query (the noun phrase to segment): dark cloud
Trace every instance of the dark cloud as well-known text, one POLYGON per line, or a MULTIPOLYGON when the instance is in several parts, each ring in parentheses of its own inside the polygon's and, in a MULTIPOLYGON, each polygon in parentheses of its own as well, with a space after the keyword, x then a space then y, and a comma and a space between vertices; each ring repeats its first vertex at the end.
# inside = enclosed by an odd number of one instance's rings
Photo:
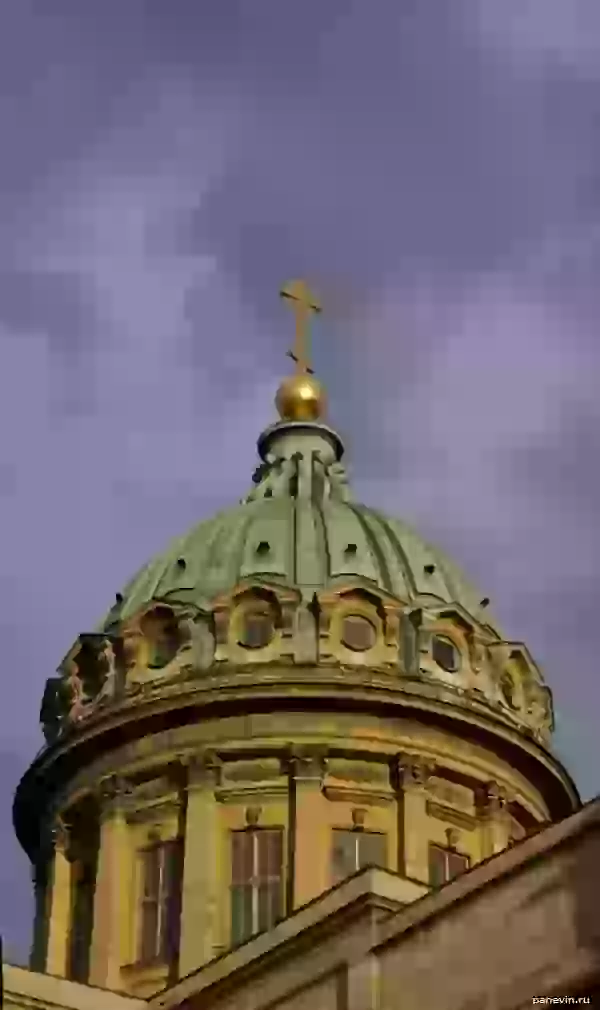
POLYGON ((249 486, 256 434, 272 417, 271 400, 292 327, 277 301, 277 285, 289 275, 307 274, 319 288, 327 309, 315 335, 315 361, 330 390, 332 418, 347 434, 358 494, 410 519, 457 557, 491 597, 509 636, 526 638, 556 689, 560 745, 587 793, 595 788, 596 653, 592 602, 599 592, 597 374, 600 25, 595 0, 497 0, 303 4, 222 0, 208 16, 194 0, 91 4, 58 0, 49 7, 26 0, 5 0, 0 15, 0 460, 3 655, 5 670, 15 671, 13 701, 0 717, 7 772, 0 772, 0 864, 4 874, 0 926, 23 957, 29 921, 28 881, 12 840, 8 796, 20 768, 38 748, 37 712, 43 683, 78 632, 92 626, 131 572, 196 518, 239 498, 249 486))

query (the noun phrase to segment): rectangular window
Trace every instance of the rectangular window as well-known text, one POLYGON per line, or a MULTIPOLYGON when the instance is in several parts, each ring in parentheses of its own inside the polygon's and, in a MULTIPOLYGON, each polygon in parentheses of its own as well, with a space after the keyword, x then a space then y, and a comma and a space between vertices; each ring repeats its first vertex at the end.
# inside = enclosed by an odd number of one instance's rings
POLYGON ((469 857, 450 849, 430 843, 429 850, 429 881, 432 887, 439 887, 453 879, 469 869, 470 863, 469 857))
POLYGON ((69 937, 67 976, 70 980, 84 983, 88 982, 90 949, 92 936, 96 869, 95 862, 88 858, 87 860, 74 862, 71 867, 71 927, 69 937))
POLYGON ((334 883, 338 883, 345 878, 369 865, 387 868, 387 836, 382 833, 358 830, 333 829, 332 874, 334 883))
POLYGON ((283 907, 283 830, 278 828, 270 829, 252 828, 232 832, 231 932, 233 945, 241 943, 256 933, 269 929, 282 917, 283 907))
POLYGON ((140 945, 140 961, 146 963, 157 960, 169 964, 177 957, 179 945, 181 890, 183 863, 183 846, 181 838, 152 846, 142 853, 142 895, 140 945))

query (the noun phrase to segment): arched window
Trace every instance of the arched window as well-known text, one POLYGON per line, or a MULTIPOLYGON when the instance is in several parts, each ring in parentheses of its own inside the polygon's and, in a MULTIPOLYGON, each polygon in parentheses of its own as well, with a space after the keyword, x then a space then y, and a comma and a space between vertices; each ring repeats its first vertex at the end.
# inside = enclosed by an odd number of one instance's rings
POLYGON ((260 599, 250 600, 241 605, 237 620, 238 638, 238 643, 248 649, 261 649, 269 645, 275 635, 275 614, 272 606, 265 600, 260 599))

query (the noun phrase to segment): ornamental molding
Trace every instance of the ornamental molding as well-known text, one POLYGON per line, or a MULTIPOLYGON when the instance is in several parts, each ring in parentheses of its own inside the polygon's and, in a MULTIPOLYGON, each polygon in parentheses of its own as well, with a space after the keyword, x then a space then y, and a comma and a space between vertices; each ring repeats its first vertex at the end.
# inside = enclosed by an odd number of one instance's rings
POLYGON ((429 799, 426 802, 426 811, 427 815, 443 822, 452 824, 461 829, 472 831, 476 829, 478 822, 476 817, 457 810, 453 808, 429 799))

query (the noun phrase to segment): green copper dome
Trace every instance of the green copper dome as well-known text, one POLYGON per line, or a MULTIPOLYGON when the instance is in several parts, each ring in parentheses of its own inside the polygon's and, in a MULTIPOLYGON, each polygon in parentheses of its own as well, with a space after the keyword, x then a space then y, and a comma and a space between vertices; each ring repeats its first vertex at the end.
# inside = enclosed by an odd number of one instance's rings
POLYGON ((101 628, 105 630, 139 611, 151 601, 179 602, 201 607, 244 580, 258 575, 299 589, 305 599, 316 591, 357 577, 403 600, 459 604, 477 620, 494 628, 481 597, 444 553, 427 544, 405 523, 352 500, 341 460, 344 448, 337 434, 323 423, 290 421, 277 423, 261 435, 258 445, 261 463, 254 476, 254 489, 241 504, 199 524, 147 564, 125 588, 101 628))

